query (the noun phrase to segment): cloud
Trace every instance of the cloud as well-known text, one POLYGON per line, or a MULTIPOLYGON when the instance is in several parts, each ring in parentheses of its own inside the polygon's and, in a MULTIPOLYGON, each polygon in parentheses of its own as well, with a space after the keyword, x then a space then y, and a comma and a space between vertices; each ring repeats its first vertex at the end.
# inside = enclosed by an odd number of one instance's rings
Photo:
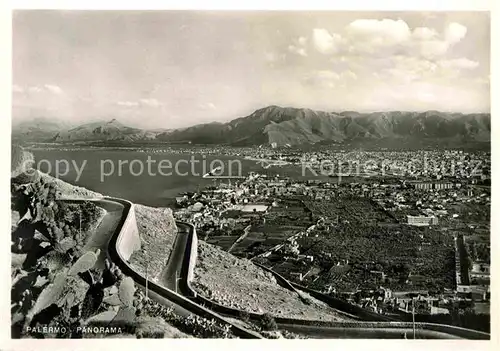
POLYGON ((387 65, 377 70, 378 76, 389 83, 406 85, 413 82, 433 82, 451 85, 470 79, 462 72, 474 70, 479 66, 478 62, 466 58, 446 59, 433 60, 420 57, 415 57, 403 55, 396 55, 386 59, 387 65))
POLYGON ((448 26, 445 31, 445 34, 444 34, 446 41, 452 44, 455 44, 462 40, 465 36, 467 32, 467 27, 461 24, 455 22, 451 22, 448 26))
POLYGON ((203 103, 199 105, 199 108, 203 110, 216 110, 217 108, 217 107, 214 103, 210 102, 206 103, 203 103))
POLYGON ((443 56, 447 53, 450 46, 448 42, 441 40, 426 40, 416 43, 410 50, 410 54, 415 54, 427 59, 434 59, 438 57, 443 56))
POLYGON ((128 101, 118 101, 116 104, 120 106, 127 107, 135 107, 139 106, 139 104, 138 102, 128 101))
MULTIPOLYGON (((411 56, 420 56, 426 59, 436 59, 447 54, 450 48, 464 38, 468 30, 464 25, 454 22, 449 24, 441 34, 433 28, 425 27, 417 27, 412 30, 404 20, 382 19, 357 19, 348 24, 341 33, 332 33, 324 28, 314 28, 312 32, 312 43, 317 52, 324 55, 358 55, 383 57, 398 54, 405 54, 411 56)), ((297 43, 306 41, 306 37, 301 37, 299 41, 295 41, 288 47, 289 51, 304 55, 306 51, 301 51, 302 46, 297 43)))
POLYGON ((25 89, 17 85, 12 85, 12 89, 13 93, 17 93, 21 94, 25 92, 25 89))
POLYGON ((405 54, 411 56, 420 56, 427 59, 433 59, 445 55, 453 44, 459 41, 463 37, 462 35, 464 26, 457 24, 447 28, 445 32, 450 32, 450 28, 454 35, 444 34, 442 37, 435 29, 426 27, 417 27, 412 31, 406 22, 402 20, 393 20, 389 19, 377 20, 360 19, 352 22, 346 28, 346 35, 349 43, 350 53, 357 53, 382 56, 398 54, 405 54), (445 38, 447 35, 454 39, 445 38), (456 25, 460 26, 461 29, 457 29, 456 25))
POLYGON ((325 70, 318 70, 320 71, 315 71, 314 74, 317 78, 321 79, 332 80, 336 80, 340 79, 340 75, 337 73, 333 71, 325 70))
POLYGON ((138 107, 159 107, 163 105, 162 103, 157 100, 153 98, 145 98, 137 101, 118 101, 116 104, 123 107, 135 108, 138 107))
POLYGON ((349 80, 349 79, 353 80, 357 80, 357 74, 350 70, 346 70, 348 71, 343 71, 340 76, 341 79, 345 80, 349 80))
POLYGON ((488 76, 484 77, 477 77, 474 82, 480 85, 489 86, 490 84, 490 77, 488 76))
POLYGON ((308 56, 307 50, 306 49, 307 41, 308 41, 306 37, 302 36, 301 36, 292 44, 288 46, 288 51, 295 54, 305 57, 308 56))
POLYGON ((346 70, 339 73, 333 70, 315 70, 310 73, 304 76, 302 80, 302 84, 310 87, 312 86, 316 88, 325 89, 329 89, 333 88, 337 86, 346 86, 350 82, 358 79, 357 74, 350 70, 346 70))
POLYGON ((304 85, 311 86, 318 88, 333 88, 340 79, 340 75, 334 71, 326 70, 316 70, 303 77, 302 82, 304 85))
POLYGON ((438 61, 438 63, 441 67, 461 70, 463 69, 467 70, 471 70, 476 68, 480 65, 477 61, 473 61, 466 58, 457 58, 459 59, 443 60, 438 61))
POLYGON ((162 105, 159 101, 153 98, 148 98, 150 99, 140 99, 139 102, 142 105, 150 107, 158 107, 162 105))
POLYGON ((45 84, 42 86, 33 86, 25 87, 27 88, 17 85, 13 85, 12 88, 14 93, 16 93, 30 95, 45 93, 53 94, 55 95, 59 95, 63 94, 63 91, 59 86, 50 84, 45 84))
POLYGON ((420 77, 416 71, 398 67, 394 67, 392 68, 386 68, 381 71, 382 75, 386 77, 391 78, 391 82, 394 82, 400 84, 407 84, 412 82, 416 80, 420 77))
POLYGON ((31 86, 33 87, 29 87, 27 91, 29 92, 27 93, 32 93, 37 94, 42 92, 44 90, 42 89, 41 88, 36 86, 31 86))
POLYGON ((330 33, 327 29, 315 28, 312 35, 313 41, 314 46, 317 51, 323 54, 330 54, 339 51, 340 47, 342 43, 342 38, 339 34, 335 33, 330 33))
MULTIPOLYGON (((331 70, 318 69, 304 76, 300 81, 304 86, 328 89, 348 84, 356 79, 360 81, 375 79, 384 84, 393 84, 402 87, 407 87, 415 83, 430 82, 437 84, 462 84, 464 79, 468 79, 465 72, 476 69, 480 64, 465 57, 459 58, 452 58, 448 56, 454 46, 464 38, 467 32, 467 28, 461 24, 454 22, 449 24, 441 31, 425 26, 411 28, 404 20, 382 19, 359 19, 353 21, 337 33, 333 33, 323 28, 312 28, 311 43, 315 50, 318 59, 323 56, 329 56, 329 62, 334 65, 331 70), (373 72, 377 73, 376 77, 373 72)), ((416 100, 431 99, 427 95, 415 96, 416 100)), ((297 46, 298 41, 294 40, 292 45, 297 46)))
POLYGON ((57 85, 45 84, 44 87, 47 91, 54 94, 59 95, 63 93, 63 90, 58 86, 57 85))
POLYGON ((412 38, 416 40, 420 40, 427 41, 436 39, 439 35, 437 31, 433 29, 425 27, 418 27, 413 30, 412 34, 412 38))
POLYGON ((437 96, 434 94, 430 92, 424 91, 416 91, 416 98, 418 101, 425 102, 432 102, 436 101, 437 96))
POLYGON ((470 80, 469 85, 451 85, 446 82, 416 81, 410 83, 406 85, 400 85, 393 82, 385 82, 374 84, 374 88, 366 89, 363 101, 373 110, 387 110, 394 109, 394 106, 399 106, 398 109, 419 111, 426 110, 438 110, 459 111, 464 113, 471 112, 476 112, 479 106, 489 106, 489 96, 487 87, 472 86, 470 80))
POLYGON ((410 28, 405 21, 401 20, 381 19, 383 20, 367 19, 359 19, 350 23, 347 27, 347 31, 350 37, 372 45, 392 45, 404 42, 410 38, 411 34, 410 28))
POLYGON ((465 36, 467 32, 467 28, 459 23, 453 22, 448 25, 441 37, 434 29, 423 27, 416 28, 413 32, 412 38, 415 40, 409 44, 410 53, 417 53, 425 58, 434 59, 443 56, 448 52, 451 47, 461 41, 465 36))
POLYGON ((307 52, 306 52, 305 48, 301 47, 298 47, 294 45, 289 45, 288 47, 288 51, 295 54, 305 57, 307 56, 307 52))
POLYGON ((414 72, 418 74, 435 73, 438 66, 434 61, 430 60, 423 59, 418 57, 414 57, 402 55, 397 55, 390 58, 390 62, 391 62, 394 68, 397 68, 402 70, 414 72))
POLYGON ((282 61, 285 59, 286 55, 284 54, 280 54, 273 52, 265 52, 264 56, 265 60, 266 61, 270 64, 279 63, 277 62, 282 61))

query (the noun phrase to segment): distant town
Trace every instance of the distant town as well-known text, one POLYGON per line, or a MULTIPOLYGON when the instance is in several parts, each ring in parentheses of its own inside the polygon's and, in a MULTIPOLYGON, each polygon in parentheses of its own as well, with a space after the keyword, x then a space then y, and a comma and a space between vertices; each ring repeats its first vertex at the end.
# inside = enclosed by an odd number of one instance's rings
POLYGON ((273 174, 273 169, 280 166, 263 167, 262 172, 252 172, 243 180, 213 178, 213 185, 195 192, 180 194, 176 199, 175 218, 194 223, 201 239, 218 246, 239 257, 247 258, 280 274, 292 282, 338 297, 375 313, 395 316, 404 319, 416 314, 421 320, 460 325, 459 319, 469 318, 478 323, 488 324, 490 296, 490 156, 488 152, 470 153, 458 150, 431 151, 315 152, 304 154, 270 147, 264 150, 255 149, 244 156, 298 164, 303 157, 315 164, 325 159, 362 163, 368 159, 386 161, 385 177, 381 175, 380 164, 371 166, 376 175, 355 175, 338 182, 336 177, 329 179, 293 179, 273 174), (409 162, 419 160, 424 156, 430 164, 449 166, 414 167, 410 174, 396 172, 409 162), (470 172, 479 163, 475 172, 470 172))

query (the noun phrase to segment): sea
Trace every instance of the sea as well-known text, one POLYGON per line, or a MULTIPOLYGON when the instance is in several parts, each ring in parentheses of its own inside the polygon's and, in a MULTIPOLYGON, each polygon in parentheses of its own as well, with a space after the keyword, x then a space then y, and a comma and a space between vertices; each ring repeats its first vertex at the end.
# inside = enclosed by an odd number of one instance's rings
POLYGON ((170 206, 175 202, 175 198, 186 192, 195 192, 207 186, 225 184, 244 181, 240 177, 245 177, 251 172, 256 172, 271 177, 278 176, 296 179, 319 179, 336 182, 336 178, 315 175, 307 171, 303 172, 301 165, 288 165, 264 167, 259 161, 225 155, 205 155, 201 153, 170 153, 125 149, 39 149, 30 150, 34 156, 37 169, 74 185, 81 186, 109 196, 127 199, 136 203, 157 207, 170 206), (210 174, 213 169, 217 170, 210 174))

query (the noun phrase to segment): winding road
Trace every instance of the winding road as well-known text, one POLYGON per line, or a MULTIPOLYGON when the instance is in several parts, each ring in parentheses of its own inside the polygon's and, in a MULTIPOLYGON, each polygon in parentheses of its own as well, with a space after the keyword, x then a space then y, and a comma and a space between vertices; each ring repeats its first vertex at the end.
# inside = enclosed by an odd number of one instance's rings
POLYGON ((178 233, 168 260, 167 264, 160 277, 160 284, 165 287, 178 293, 179 287, 179 281, 184 279, 181 277, 188 274, 183 269, 185 259, 186 249, 188 245, 189 235, 189 226, 185 224, 177 223, 178 233))
MULTIPOLYGON (((229 324, 234 335, 244 338, 263 338, 257 333, 246 329, 227 320, 224 316, 233 317, 239 317, 237 312, 230 311, 226 308, 223 312, 218 313, 194 302, 193 296, 188 279, 192 263, 191 254, 196 237, 195 228, 188 223, 176 222, 179 230, 167 264, 160 278, 161 285, 148 280, 148 286, 150 293, 150 297, 162 304, 173 307, 175 313, 184 316, 194 314, 210 319, 229 324)), ((118 249, 118 241, 127 233, 129 216, 133 214, 133 204, 127 200, 112 198, 100 198, 96 199, 64 199, 71 202, 92 201, 107 211, 101 222, 87 245, 89 249, 101 249, 100 259, 101 263, 107 255, 122 271, 126 275, 131 277, 139 287, 144 288, 146 284, 146 278, 134 270, 118 249)), ((413 338, 413 328, 404 322, 361 322, 362 326, 358 326, 354 323, 348 323, 344 326, 340 323, 324 323, 281 318, 277 320, 279 328, 314 338, 397 338, 413 338)), ((416 332, 416 338, 427 339, 455 339, 459 338, 476 339, 490 339, 489 334, 461 328, 425 323, 419 323, 416 332)))
MULTIPOLYGON (((312 321, 284 318, 275 318, 279 329, 286 330, 314 338, 336 338, 381 339, 407 338, 412 340, 414 331, 412 323, 404 322, 364 322, 354 323, 332 322, 312 321)), ((193 226, 182 222, 182 228, 178 233, 174 246, 174 250, 184 251, 184 253, 175 253, 175 257, 182 258, 182 263, 176 260, 175 265, 181 273, 179 284, 179 291, 187 297, 199 301, 207 300, 193 294, 188 279, 188 272, 193 261, 190 257, 196 234, 193 226)), ((420 339, 489 339, 489 334, 463 328, 427 323, 416 323, 415 338, 420 339)), ((233 318, 240 318, 240 311, 225 307, 219 308, 211 308, 220 314, 233 318)))

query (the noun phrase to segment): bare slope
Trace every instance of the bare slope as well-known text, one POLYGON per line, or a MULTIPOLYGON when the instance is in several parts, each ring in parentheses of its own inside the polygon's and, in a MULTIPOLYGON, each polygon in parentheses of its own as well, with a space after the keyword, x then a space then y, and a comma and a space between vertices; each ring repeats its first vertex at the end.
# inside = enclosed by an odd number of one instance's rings
POLYGON ((171 210, 167 208, 153 208, 141 205, 135 205, 136 219, 141 241, 141 249, 133 253, 130 259, 131 263, 137 271, 145 274, 146 270, 146 263, 148 266, 148 274, 152 280, 157 282, 160 274, 166 265, 168 259, 177 233, 177 228, 171 210))
POLYGON ((304 304, 296 293, 288 290, 278 285, 274 277, 269 273, 256 266, 250 260, 237 258, 213 245, 199 241, 198 252, 198 259, 195 271, 195 279, 193 286, 199 293, 225 306, 257 313, 270 313, 275 316, 313 320, 325 320, 336 321, 345 319, 328 306, 320 301, 310 298, 310 304, 304 304))

